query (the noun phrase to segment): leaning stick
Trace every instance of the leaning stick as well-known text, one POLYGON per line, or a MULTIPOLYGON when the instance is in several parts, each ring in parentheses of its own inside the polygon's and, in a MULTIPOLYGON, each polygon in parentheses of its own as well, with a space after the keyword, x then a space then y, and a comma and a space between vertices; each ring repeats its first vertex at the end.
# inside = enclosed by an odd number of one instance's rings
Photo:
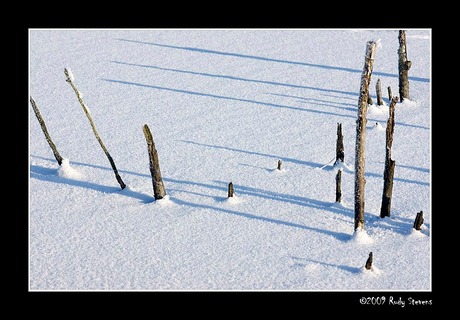
POLYGON ((94 123, 90 114, 89 110, 82 100, 81 95, 79 91, 76 87, 73 82, 73 74, 67 69, 63 69, 66 76, 66 80, 71 86, 75 92, 78 100, 84 111, 90 123, 93 130, 95 136, 107 157, 115 174, 116 178, 122 189, 124 189, 126 186, 120 176, 116 167, 113 159, 109 153, 107 149, 103 143, 97 131, 94 123))
POLYGON ((52 150, 56 160, 57 160, 58 164, 61 165, 63 160, 63 159, 59 153, 49 134, 44 121, 34 100, 31 95, 30 100, 31 103, 36 116, 45 135, 47 141, 52 150))

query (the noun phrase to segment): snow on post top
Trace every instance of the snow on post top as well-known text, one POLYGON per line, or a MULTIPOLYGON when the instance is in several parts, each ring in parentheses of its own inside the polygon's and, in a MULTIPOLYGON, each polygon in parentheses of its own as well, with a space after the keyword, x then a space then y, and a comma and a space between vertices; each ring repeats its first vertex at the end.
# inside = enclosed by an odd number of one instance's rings
POLYGON ((67 81, 69 81, 73 82, 74 80, 74 76, 70 68, 66 68, 65 67, 64 72, 67 78, 67 81))

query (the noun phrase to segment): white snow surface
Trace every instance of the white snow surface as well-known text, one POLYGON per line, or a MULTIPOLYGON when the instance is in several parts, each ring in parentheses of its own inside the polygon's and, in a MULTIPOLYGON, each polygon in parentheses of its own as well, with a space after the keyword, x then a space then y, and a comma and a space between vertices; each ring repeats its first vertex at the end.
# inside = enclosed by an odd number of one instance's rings
POLYGON ((36 102, 55 145, 65 161, 59 167, 31 107, 29 117, 29 290, 275 291, 430 291, 432 286, 431 161, 431 29, 406 29, 408 59, 413 62, 409 71, 410 99, 396 105, 392 159, 396 161, 390 217, 380 218, 385 157, 385 139, 389 100, 387 88, 398 95, 398 29, 283 29, 29 29, 29 92, 36 102), (378 39, 369 93, 376 104, 376 80, 381 79, 385 106, 369 105, 365 152, 365 230, 354 231, 354 176, 357 110, 367 40, 378 39), (154 137, 167 198, 154 200, 147 146, 142 127, 147 123, 154 137), (122 190, 115 177, 114 172, 63 72, 71 69, 74 85, 85 93, 84 102, 90 106, 97 130, 127 187, 122 190), (338 122, 342 124, 346 162, 339 167, 334 165, 338 122), (336 172, 342 168, 342 203, 335 203, 336 172), (418 211, 424 211, 422 229, 417 231, 412 226, 418 211), (235 197, 227 198, 228 182, 234 183, 235 197), (373 255, 373 269, 363 268, 371 251, 373 255), (282 170, 276 170, 277 161, 282 159, 282 170))

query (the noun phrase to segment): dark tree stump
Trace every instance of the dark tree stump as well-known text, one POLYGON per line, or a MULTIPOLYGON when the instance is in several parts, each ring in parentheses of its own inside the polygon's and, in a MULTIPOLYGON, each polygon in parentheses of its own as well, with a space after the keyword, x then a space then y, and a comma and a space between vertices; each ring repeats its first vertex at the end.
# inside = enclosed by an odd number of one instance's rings
POLYGON ((281 170, 282 161, 280 160, 278 160, 277 166, 277 170, 281 170))
POLYGON ((417 213, 414 223, 413 228, 416 230, 421 230, 421 225, 423 224, 424 220, 423 215, 423 211, 421 211, 417 213))
POLYGON ((370 251, 369 256, 366 262, 365 267, 368 270, 370 270, 372 266, 373 260, 373 253, 371 252, 370 251))
POLYGON ((341 201, 342 196, 341 185, 341 177, 342 171, 343 170, 339 169, 336 176, 336 203, 340 203, 341 201))
POLYGON ((387 89, 388 91, 388 98, 391 103, 391 101, 393 96, 392 95, 392 91, 390 86, 389 85, 387 89))
POLYGON ((151 174, 154 194, 154 198, 157 200, 164 198, 166 195, 164 184, 162 178, 160 169, 158 153, 156 149, 152 134, 147 124, 145 124, 143 128, 144 135, 147 143, 149 158, 149 166, 151 174))
POLYGON ((337 123, 337 132, 336 151, 336 159, 335 163, 337 163, 339 161, 344 162, 344 146, 343 142, 342 125, 341 123, 337 123))
POLYGON ((228 196, 229 198, 234 196, 234 189, 233 184, 231 181, 228 186, 228 196))

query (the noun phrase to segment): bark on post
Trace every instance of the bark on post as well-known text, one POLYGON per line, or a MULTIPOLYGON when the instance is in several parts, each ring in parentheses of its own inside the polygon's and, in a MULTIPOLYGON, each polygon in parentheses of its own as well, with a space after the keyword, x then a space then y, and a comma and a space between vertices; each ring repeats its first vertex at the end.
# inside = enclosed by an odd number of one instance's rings
POLYGON ((381 86, 381 82, 380 79, 378 79, 376 85, 377 104, 378 105, 380 106, 384 104, 383 102, 381 86))
POLYGON ((143 128, 144 135, 147 143, 149 158, 149 166, 151 174, 154 194, 155 201, 161 199, 166 195, 164 184, 162 178, 160 169, 158 153, 156 149, 152 134, 147 124, 145 124, 143 128))
POLYGON ((277 166, 277 170, 281 170, 282 161, 280 160, 278 160, 277 166))
POLYGON ((399 40, 399 47, 398 52, 399 60, 398 58, 399 81, 399 89, 400 103, 405 99, 409 99, 409 87, 408 72, 411 66, 412 62, 407 59, 406 35, 404 30, 400 30, 398 38, 399 40))
POLYGON ((231 181, 228 186, 228 196, 229 198, 234 196, 234 189, 233 184, 231 181))
POLYGON ((424 220, 423 215, 423 211, 421 211, 416 214, 416 218, 414 222, 413 227, 416 230, 421 230, 421 225, 423 224, 424 220))
POLYGON ((391 159, 391 151, 393 139, 394 129, 394 120, 395 106, 399 98, 395 96, 391 100, 389 108, 389 117, 387 122, 386 131, 386 154, 384 174, 384 185, 382 197, 382 201, 380 213, 380 218, 389 217, 390 215, 391 207, 391 203, 393 184, 394 171, 395 165, 395 161, 391 159))
POLYGON ((341 179, 342 169, 339 169, 336 176, 336 198, 335 202, 337 203, 341 203, 342 194, 341 187, 341 179))
POLYGON ((34 100, 31 95, 30 99, 33 109, 38 120, 40 124, 42 130, 48 143, 52 150, 55 158, 60 166, 62 163, 63 159, 59 153, 49 134, 44 121, 34 100))
POLYGON ((374 253, 370 252, 367 260, 366 261, 365 268, 368 270, 370 270, 372 266, 373 260, 373 254, 374 253))
POLYGON ((89 110, 83 101, 81 95, 79 91, 76 87, 73 82, 73 74, 67 69, 63 69, 66 76, 66 80, 71 86, 76 94, 77 98, 85 113, 89 121, 92 128, 94 134, 110 163, 113 170, 118 183, 123 190, 126 186, 119 174, 113 159, 109 153, 107 149, 103 143, 97 131, 94 123, 90 114, 89 110))
POLYGON ((335 163, 338 163, 338 161, 344 162, 344 146, 343 142, 342 125, 341 123, 337 123, 337 132, 336 151, 336 159, 335 163))
POLYGON ((365 175, 365 147, 366 143, 367 103, 369 95, 369 85, 371 78, 374 60, 376 45, 376 41, 368 41, 366 48, 365 63, 361 78, 360 92, 358 108, 358 115, 356 129, 355 164, 355 178, 354 201, 354 229, 355 231, 364 229, 364 205, 365 175))

